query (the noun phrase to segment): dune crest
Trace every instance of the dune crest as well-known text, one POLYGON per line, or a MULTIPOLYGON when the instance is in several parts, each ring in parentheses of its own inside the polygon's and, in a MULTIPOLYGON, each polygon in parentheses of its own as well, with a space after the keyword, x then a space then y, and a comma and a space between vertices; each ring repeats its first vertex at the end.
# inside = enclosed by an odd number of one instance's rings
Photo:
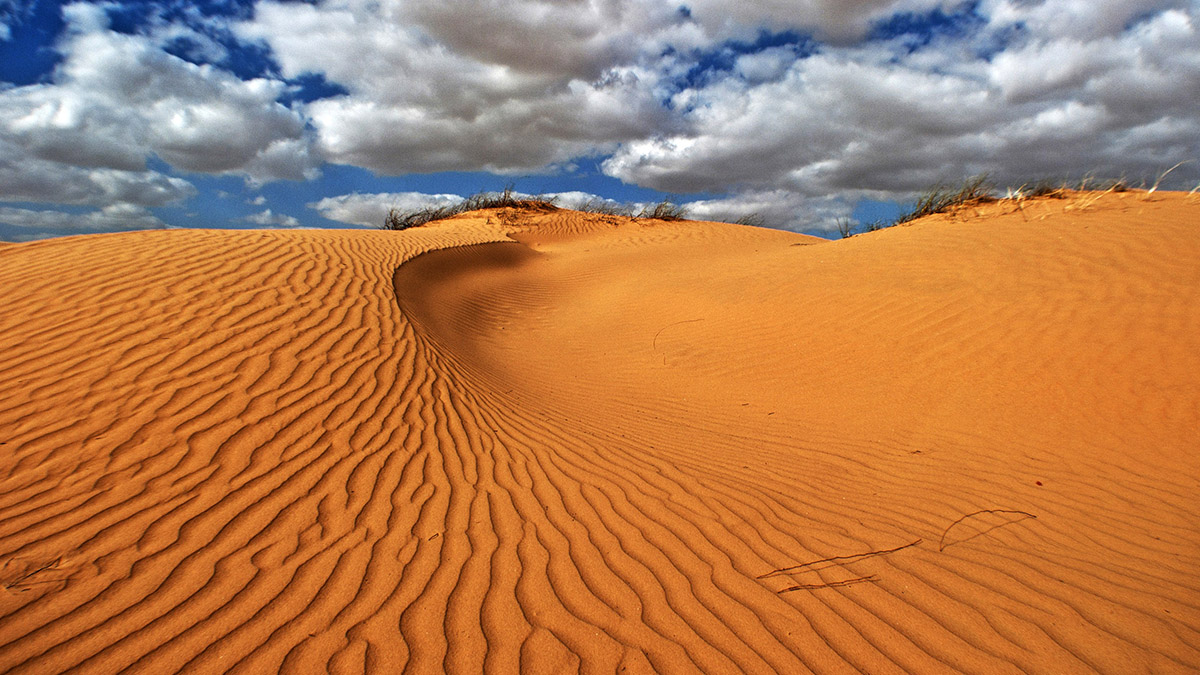
POLYGON ((979 205, 841 242, 718 223, 643 221, 570 212, 479 211, 407 231, 163 231, 77 237, 0 248, 0 672, 830 672, 1191 672, 1200 665, 1200 526, 1194 517, 1200 477, 1195 431, 1200 425, 1200 200, 1180 193, 1125 193, 979 205))

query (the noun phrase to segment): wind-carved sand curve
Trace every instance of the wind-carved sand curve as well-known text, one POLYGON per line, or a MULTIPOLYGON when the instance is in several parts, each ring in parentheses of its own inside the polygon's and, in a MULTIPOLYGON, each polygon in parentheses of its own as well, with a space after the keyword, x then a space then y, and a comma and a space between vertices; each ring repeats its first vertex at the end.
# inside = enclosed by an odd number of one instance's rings
POLYGON ((1200 426, 1200 207, 1185 195, 1128 193, 1096 199, 986 205, 843 241, 817 243, 786 233, 712 223, 638 221, 573 213, 474 213, 405 232, 177 231, 82 237, 3 247, 0 257, 0 672, 827 672, 1188 672, 1200 667, 1200 535, 1194 506, 1200 475, 1193 431, 1200 426))

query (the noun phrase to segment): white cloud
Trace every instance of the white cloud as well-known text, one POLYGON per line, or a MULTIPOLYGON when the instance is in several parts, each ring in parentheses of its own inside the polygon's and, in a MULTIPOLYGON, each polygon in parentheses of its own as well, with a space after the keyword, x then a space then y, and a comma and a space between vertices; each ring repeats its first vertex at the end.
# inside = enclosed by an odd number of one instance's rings
POLYGON ((1067 39, 1086 40, 1116 36, 1124 32, 1128 26, 1139 18, 1155 14, 1170 9, 1196 8, 1193 0, 1033 0, 983 0, 980 10, 992 27, 1003 29, 1017 25, 1035 39, 1067 39))
POLYGON ((64 58, 54 72, 50 83, 0 89, 0 144, 9 160, 29 175, 15 175, 0 165, 0 199, 99 203, 112 198, 146 204, 159 204, 167 192, 173 200, 189 194, 185 183, 146 169, 147 157, 156 156, 185 171, 242 175, 253 181, 310 176, 317 163, 311 152, 302 115, 276 102, 285 87, 281 82, 263 79, 244 80, 212 66, 198 66, 166 53, 150 36, 120 34, 108 29, 103 5, 71 4, 61 9, 69 29, 58 47, 64 58), (110 196, 107 192, 139 192, 131 185, 144 178, 146 197, 110 196), (80 196, 57 199, 64 183, 80 196))
MULTIPOLYGON (((971 44, 992 42, 987 36, 935 37, 931 48, 911 52, 906 44, 874 42, 844 47, 825 47, 819 54, 793 62, 779 76, 753 62, 699 88, 682 92, 675 99, 683 119, 683 130, 629 141, 602 164, 605 172, 624 181, 676 193, 734 190, 734 196, 693 208, 724 210, 748 201, 776 200, 761 207, 764 212, 798 209, 805 216, 790 223, 828 224, 842 201, 862 197, 897 199, 933 184, 987 172, 999 184, 1019 184, 1031 179, 1085 174, 1152 176, 1178 161, 1200 156, 1200 52, 1195 22, 1199 11, 1194 3, 1189 10, 1171 9, 1143 17, 1127 28, 1122 23, 1140 14, 1122 9, 1086 29, 1055 38, 1041 28, 988 59, 973 56, 971 44)), ((1014 17, 1038 15, 1031 8, 1061 8, 1069 14, 1082 6, 1067 0, 1003 5, 1014 17)), ((1180 186, 1197 181, 1197 166, 1171 176, 1180 186)), ((1143 9, 1172 3, 1141 3, 1143 9)))
POLYGON ((306 108, 319 135, 321 151, 332 160, 391 174, 451 170, 528 171, 567 161, 670 126, 670 117, 655 90, 659 73, 652 67, 668 43, 695 41, 694 29, 674 7, 656 2, 600 2, 587 4, 542 2, 481 3, 441 2, 369 2, 365 0, 342 0, 317 6, 270 2, 259 3, 253 20, 237 26, 239 35, 268 44, 288 77, 316 71, 350 90, 348 95, 316 101, 306 108))
POLYGON ((671 192, 721 191, 737 185, 760 191, 784 188, 816 195, 849 189, 905 189, 910 184, 928 184, 929 176, 919 176, 941 166, 946 141, 964 145, 962 152, 975 152, 975 130, 1001 118, 987 89, 975 78, 928 72, 893 63, 887 54, 859 48, 853 53, 837 49, 794 63, 785 77, 775 82, 753 85, 731 76, 690 95, 688 118, 691 127, 687 133, 640 140, 625 145, 602 165, 606 173, 626 181, 671 192), (901 166, 910 174, 898 180, 894 174, 901 166))
POLYGON ((548 199, 553 199, 557 205, 567 208, 578 208, 585 205, 596 204, 601 204, 613 207, 624 206, 620 202, 591 193, 580 191, 567 191, 551 193, 541 196, 548 199))
MULTIPOLYGON (((190 53, 219 63, 229 46, 175 20, 154 20, 136 36, 110 31, 102 5, 78 3, 63 8, 70 30, 58 46, 64 58, 48 84, 0 88, 0 199, 98 205, 124 203, 151 206, 182 200, 195 191, 187 182, 147 169, 147 158, 156 157, 183 171, 238 175, 253 183, 310 176, 324 160, 388 174, 453 170, 509 173, 554 171, 581 157, 606 158, 602 170, 629 183, 684 195, 701 191, 731 196, 692 203, 693 215, 730 219, 751 210, 788 227, 828 224, 859 197, 896 199, 934 183, 986 172, 1001 183, 1090 172, 1141 177, 1200 155, 1199 0, 979 0, 767 0, 735 3, 728 0, 325 0, 317 4, 262 0, 250 17, 220 27, 267 47, 285 78, 319 74, 348 93, 307 103, 281 104, 289 85, 271 75, 245 81, 218 67, 196 65, 164 52, 164 44, 184 37, 190 53), (920 35, 864 40, 876 26, 898 13, 946 12, 920 35), (795 45, 748 48, 765 31, 794 31, 822 41, 814 53, 799 58, 795 45)), ((458 196, 399 194, 335 196, 309 205, 333 220, 376 227, 388 207, 415 208, 458 196)), ((1191 164, 1169 177, 1177 185, 1200 181, 1200 164, 1191 164)), ((0 0, 0 17, 17 5, 0 0)))
POLYGON ((267 209, 259 213, 247 216, 243 219, 247 222, 265 227, 297 227, 301 224, 297 218, 284 214, 274 213, 271 209, 267 209))
POLYGON ((12 226, 27 228, 69 230, 136 230, 162 228, 167 226, 143 207, 132 204, 118 204, 107 205, 101 209, 80 214, 51 210, 35 210, 0 206, 0 223, 12 226))
POLYGON ((688 217, 699 220, 711 220, 731 222, 750 216, 760 218, 765 226, 793 230, 811 229, 833 231, 836 227, 836 219, 850 216, 851 206, 842 197, 811 197, 795 191, 785 190, 745 191, 726 198, 693 201, 686 204, 688 217))
POLYGON ((335 221, 367 227, 378 227, 382 225, 389 210, 393 208, 402 212, 418 211, 425 208, 450 206, 460 203, 465 197, 452 194, 429 194, 417 192, 404 192, 400 193, 351 194, 326 198, 308 205, 323 217, 335 221))

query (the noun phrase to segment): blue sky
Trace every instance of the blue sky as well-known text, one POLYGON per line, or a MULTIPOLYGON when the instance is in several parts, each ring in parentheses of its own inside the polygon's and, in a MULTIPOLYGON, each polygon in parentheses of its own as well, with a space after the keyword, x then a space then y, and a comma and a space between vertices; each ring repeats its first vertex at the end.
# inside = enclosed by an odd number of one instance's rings
POLYGON ((742 1, 574 0, 407 0, 72 2, 0 0, 0 239, 15 241, 69 234, 167 227, 366 227, 378 224, 389 206, 415 207, 511 185, 528 194, 559 194, 564 205, 596 196, 621 202, 650 202, 669 196, 688 204, 693 216, 725 220, 756 212, 772 227, 829 234, 838 218, 886 219, 917 191, 985 172, 1002 188, 1038 179, 1106 178, 1151 179, 1178 162, 1165 187, 1190 189, 1200 183, 1200 0, 986 0, 742 1))

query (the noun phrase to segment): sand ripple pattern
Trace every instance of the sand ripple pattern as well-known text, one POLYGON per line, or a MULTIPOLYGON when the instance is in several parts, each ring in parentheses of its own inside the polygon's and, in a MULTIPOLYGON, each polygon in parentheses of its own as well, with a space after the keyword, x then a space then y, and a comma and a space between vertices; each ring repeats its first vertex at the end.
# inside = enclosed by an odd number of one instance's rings
POLYGON ((1200 308, 1200 249, 1177 216, 1144 203, 1141 222, 1121 207, 1060 216, 1060 241, 1009 214, 987 231, 970 223, 934 223, 826 245, 732 226, 615 221, 572 214, 465 218, 408 232, 155 232, 62 239, 0 250, 0 672, 979 672, 1187 672, 1200 667, 1200 535, 1193 513, 1200 477, 1190 431, 1200 423, 1200 308), (987 252, 986 241, 1003 242, 1029 261, 987 252), (1148 223, 1161 228, 1161 240, 1123 230, 1148 223))

